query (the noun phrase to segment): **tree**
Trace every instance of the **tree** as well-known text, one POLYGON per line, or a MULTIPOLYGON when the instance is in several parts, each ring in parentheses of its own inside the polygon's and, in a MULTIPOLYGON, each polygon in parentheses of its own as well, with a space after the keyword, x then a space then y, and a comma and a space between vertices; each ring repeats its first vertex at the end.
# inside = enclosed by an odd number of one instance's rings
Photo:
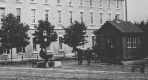
POLYGON ((49 22, 47 20, 43 21, 44 20, 39 20, 38 28, 37 26, 36 29, 37 29, 33 35, 35 36, 36 42, 38 44, 40 44, 40 48, 44 48, 48 46, 53 42, 57 41, 57 34, 54 30, 54 25, 53 25, 49 22), (47 36, 43 36, 43 32, 46 31, 47 32, 47 36), (46 38, 47 39, 46 44, 45 46, 45 43, 44 38, 46 38))
POLYGON ((73 51, 75 51, 76 47, 79 46, 83 45, 88 42, 87 41, 87 40, 84 38, 88 36, 84 35, 86 34, 86 30, 87 28, 83 22, 81 23, 80 23, 77 21, 76 21, 69 26, 70 27, 64 28, 65 32, 65 34, 63 39, 63 43, 64 43, 73 48, 73 51))
POLYGON ((136 22, 134 24, 140 28, 140 29, 144 31, 144 36, 141 36, 142 40, 141 39, 142 44, 141 42, 142 46, 142 50, 143 52, 141 53, 144 53, 144 56, 148 56, 147 54, 148 50, 148 36, 147 38, 148 34, 148 20, 147 22, 141 21, 140 23, 136 22))
POLYGON ((54 30, 54 26, 49 22, 47 21, 49 20, 42 21, 44 20, 39 20, 38 23, 39 23, 37 28, 36 26, 36 30, 37 29, 33 35, 35 36, 36 42, 38 44, 40 44, 41 51, 40 52, 40 57, 44 59, 45 59, 45 66, 48 67, 49 63, 48 65, 48 60, 51 56, 52 58, 52 55, 47 55, 46 47, 50 45, 51 43, 57 40, 57 34, 54 30), (43 49, 44 47, 45 51, 44 53, 43 49), (48 34, 46 36, 43 34, 48 34), (48 39, 46 41, 43 39, 48 39))
MULTIPOLYGON (((2 47, 4 47, 8 49, 10 49, 20 47, 25 47, 30 43, 29 40, 30 39, 27 33, 29 29, 29 26, 20 22, 20 20, 11 13, 9 14, 2 19, 2 26, 0 30, 0 38, 1 38, 0 42, 2 43, 2 47)), ((12 60, 12 49, 11 51, 11 62, 12 60)))
POLYGON ((95 40, 95 46, 93 48, 94 53, 97 53, 97 61, 101 60, 100 59, 100 55, 101 56, 99 52, 100 52, 100 47, 99 43, 100 45, 99 38, 99 29, 93 32, 96 37, 95 40))

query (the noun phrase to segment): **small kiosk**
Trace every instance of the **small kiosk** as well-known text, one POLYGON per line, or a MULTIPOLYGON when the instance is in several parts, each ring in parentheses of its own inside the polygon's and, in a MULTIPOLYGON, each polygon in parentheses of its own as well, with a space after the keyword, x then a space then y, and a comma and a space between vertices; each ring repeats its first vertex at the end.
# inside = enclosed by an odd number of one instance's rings
POLYGON ((144 32, 139 28, 130 22, 118 20, 113 20, 115 21, 108 21, 100 28, 98 32, 99 38, 100 52, 99 50, 100 57, 111 58, 121 58, 122 60, 126 59, 130 59, 139 58, 143 56, 141 52, 141 36, 142 36, 144 32))

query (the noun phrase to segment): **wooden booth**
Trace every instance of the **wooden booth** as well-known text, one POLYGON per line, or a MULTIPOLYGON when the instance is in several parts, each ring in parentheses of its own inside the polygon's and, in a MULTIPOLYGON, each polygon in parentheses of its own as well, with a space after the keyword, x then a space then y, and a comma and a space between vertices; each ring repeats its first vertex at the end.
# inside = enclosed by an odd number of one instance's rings
POLYGON ((100 28, 99 33, 99 44, 100 49, 99 53, 101 57, 110 58, 121 58, 122 60, 125 59, 130 59, 139 58, 143 56, 141 52, 141 36, 142 36, 144 32, 139 28, 130 22, 128 22, 117 20, 113 20, 115 21, 108 21, 100 28))

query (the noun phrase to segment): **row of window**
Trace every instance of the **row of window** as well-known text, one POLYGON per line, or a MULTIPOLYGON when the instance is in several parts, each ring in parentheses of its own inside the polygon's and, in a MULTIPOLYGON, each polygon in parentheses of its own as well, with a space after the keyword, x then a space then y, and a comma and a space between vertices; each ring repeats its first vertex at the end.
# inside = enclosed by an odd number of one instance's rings
MULTIPOLYGON (((99 0, 98 3, 99 7, 102 8, 103 6, 103 0, 99 0)), ((120 4, 120 0, 116 0, 116 8, 119 8, 120 4)), ((95 1, 93 0, 89 0, 89 4, 91 8, 93 5, 93 3, 96 3, 92 1, 95 1)), ((111 0, 107 0, 107 5, 110 9, 111 5, 111 0)), ((82 6, 84 5, 84 0, 79 0, 79 5, 82 6)), ((45 5, 46 4, 49 4, 49 0, 44 0, 45 5)), ((31 3, 36 3, 38 1, 34 0, 30 0, 31 3)), ((61 0, 57 0, 57 4, 61 4, 61 0)), ((68 4, 69 2, 69 5, 72 5, 72 0, 69 0, 68 4)), ((22 0, 16 0, 16 2, 22 2, 22 0)))
MULTIPOLYGON (((20 48, 16 48, 16 53, 21 53, 19 52, 24 53, 27 51, 25 51, 25 47, 18 47, 20 48)), ((63 41, 62 43, 62 37, 59 37, 59 49, 62 50, 63 50, 63 44, 62 46, 63 41)), ((35 38, 33 38, 33 51, 37 51, 37 44, 35 42, 35 38)), ((7 48, 3 48, 3 53, 5 53, 10 54, 11 50, 12 49, 7 48)), ((92 47, 94 47, 95 43, 95 36, 92 36, 92 47)), ((47 48, 47 51, 51 51, 51 46, 47 46, 46 50, 47 48)), ((83 47, 84 49, 84 44, 83 47)))
MULTIPOLYGON (((25 53, 25 47, 19 47, 17 48, 16 49, 16 53, 25 53)), ((8 48, 3 47, 5 48, 3 48, 3 53, 10 54, 12 49, 8 48)))
MULTIPOLYGON (((63 43, 62 45, 63 42, 62 41, 63 37, 59 37, 59 50, 63 50, 63 43)), ((37 44, 35 42, 35 38, 33 38, 33 51, 37 51, 37 44)), ((95 45, 95 36, 92 36, 92 47, 96 46, 95 45)), ((51 51, 51 45, 47 47, 47 52, 48 50, 51 51)), ((82 47, 84 48, 84 44, 82 47)))
MULTIPOLYGON (((37 17, 36 14, 36 9, 31 9, 31 23, 34 24, 37 22, 36 17, 37 17)), ((62 14, 61 10, 58 10, 57 13, 58 13, 57 17, 58 15, 57 19, 57 23, 61 24, 62 22, 62 14)), ((21 20, 21 8, 16 8, 16 13, 17 19, 21 20)), ((2 22, 2 18, 5 14, 5 7, 1 7, 0 10, 0 18, 2 22)), ((90 12, 90 21, 91 25, 94 25, 94 12, 92 12, 94 11, 90 12)), ((44 12, 45 18, 45 20, 49 20, 49 10, 45 10, 44 12)), ((73 11, 69 11, 69 20, 71 24, 73 20, 73 11)), ((101 26, 103 23, 103 12, 99 12, 100 19, 99 19, 101 26)), ((80 13, 80 22, 84 22, 84 13, 82 10, 80 13)), ((112 19, 112 13, 110 12, 108 12, 108 20, 111 21, 112 19)), ((120 14, 118 12, 117 17, 118 18, 120 18, 120 14)))
MULTIPOLYGON (((62 46, 63 41, 61 40, 64 38, 60 37, 59 38, 59 50, 63 50, 63 44, 62 46)), ((34 37, 33 40, 33 51, 37 51, 37 44, 35 43, 36 41, 34 37)), ((47 45, 47 49, 46 47, 47 51, 51 51, 51 45, 49 45, 48 47, 47 45)))
MULTIPOLYGON (((94 12, 90 12, 90 21, 91 25, 94 25, 94 12)), ((103 12, 99 12, 100 19, 99 19, 101 26, 103 23, 103 12)), ((71 24, 73 20, 73 11, 69 11, 69 14, 70 20, 69 20, 71 24)), ((84 22, 84 12, 80 12, 80 22, 84 22)), ((108 12, 108 21, 111 21, 112 19, 112 13, 110 12, 108 12)), ((120 20, 120 13, 117 13, 116 15, 118 20, 119 18, 120 20)), ((61 15, 59 15, 60 18, 59 19, 61 23, 61 15)), ((62 12, 58 13, 61 14, 61 13, 62 12)))
MULTIPOLYGON (((32 15, 31 14, 32 19, 31 17, 31 22, 33 23, 37 22, 35 21, 36 19, 36 15, 35 11, 36 13, 35 9, 31 9, 32 15)), ((58 16, 57 18, 58 20, 57 21, 60 25, 62 22, 62 14, 61 10, 56 11, 58 12, 58 16)), ((93 24, 94 24, 94 12, 90 12, 90 23, 93 24)), ((73 11, 69 11, 69 20, 71 24, 73 20, 73 11)), ((103 23, 103 12, 101 12, 99 13, 100 19, 99 19, 101 26, 103 23)), ((49 20, 49 10, 45 10, 45 20, 49 20)), ((80 22, 84 22, 84 12, 80 12, 80 22)), ((112 19, 112 15, 110 11, 108 14, 108 20, 111 21, 112 19)), ((120 14, 118 12, 117 16, 118 20, 120 18, 120 14)))
MULTIPOLYGON (((19 52, 24 53, 25 53, 25 47, 20 47, 16 48, 16 53, 21 53, 19 52)), ((62 46, 63 41, 62 43, 62 37, 59 37, 59 49, 62 50, 63 50, 63 44, 62 46)), ((35 38, 33 38, 33 51, 37 51, 37 44, 35 42, 35 38)), ((3 48, 3 53, 5 53, 10 54, 11 50, 12 49, 7 48, 3 48)), ((51 51, 51 46, 48 46, 46 47, 47 51, 51 51)))
MULTIPOLYGON (((99 0, 99 4, 98 4, 101 9, 103 6, 103 0, 99 0)), ((120 3, 120 1, 118 0, 116 0, 116 8, 119 9, 120 3)), ((96 3, 92 1, 95 1, 93 0, 89 0, 89 3, 90 7, 93 7, 93 3, 96 3)), ((109 9, 111 6, 111 0, 107 0, 107 5, 109 9)), ((82 6, 84 5, 84 1, 83 3, 84 0, 79 0, 79 5, 82 6)), ((73 4, 72 3, 72 0, 69 0, 69 5, 73 4)))

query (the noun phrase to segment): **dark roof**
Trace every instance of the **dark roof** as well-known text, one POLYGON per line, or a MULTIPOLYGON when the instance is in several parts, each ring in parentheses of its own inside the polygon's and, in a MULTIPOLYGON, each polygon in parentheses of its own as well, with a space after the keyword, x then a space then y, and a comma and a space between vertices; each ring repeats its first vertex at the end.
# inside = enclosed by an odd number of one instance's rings
POLYGON ((135 25, 132 23, 127 21, 123 21, 115 20, 113 21, 107 21, 110 23, 119 30, 124 33, 143 33, 143 31, 135 25))

